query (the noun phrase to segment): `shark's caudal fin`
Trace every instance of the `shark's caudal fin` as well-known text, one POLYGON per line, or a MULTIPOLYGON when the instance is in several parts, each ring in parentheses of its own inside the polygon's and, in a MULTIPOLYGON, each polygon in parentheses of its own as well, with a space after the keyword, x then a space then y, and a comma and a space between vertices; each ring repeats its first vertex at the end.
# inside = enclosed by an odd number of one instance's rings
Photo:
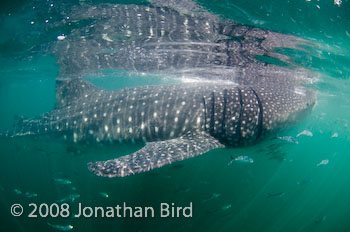
POLYGON ((22 118, 17 120, 12 127, 12 128, 6 131, 2 132, 0 132, 0 136, 9 137, 15 137, 20 136, 31 135, 42 134, 49 130, 48 129, 47 125, 49 124, 50 118, 47 117, 47 115, 43 115, 42 117, 29 119, 24 119, 22 118))
POLYGON ((88 165, 89 170, 98 176, 111 177, 122 177, 144 172, 170 164, 174 162, 184 160, 204 153, 216 148, 221 148, 225 146, 212 137, 204 133, 187 133, 187 134, 175 139, 147 143, 146 146, 134 153, 115 159, 106 161, 90 162, 88 165))
MULTIPOLYGON (((54 111, 58 111, 62 108, 78 102, 86 95, 95 94, 101 91, 95 86, 84 80, 80 78, 76 78, 72 79, 65 79, 56 81, 56 105, 54 111)), ((11 129, 5 132, 0 133, 0 135, 11 137, 27 135, 32 135, 43 134, 51 132, 57 127, 60 122, 57 119, 57 115, 55 118, 51 111, 37 117, 27 119, 19 118, 11 129)))

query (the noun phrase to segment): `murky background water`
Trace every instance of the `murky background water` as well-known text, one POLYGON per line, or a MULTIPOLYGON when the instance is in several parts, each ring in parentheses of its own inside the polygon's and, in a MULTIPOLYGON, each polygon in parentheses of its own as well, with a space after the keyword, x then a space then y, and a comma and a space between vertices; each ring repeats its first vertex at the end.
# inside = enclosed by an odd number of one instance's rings
MULTIPOLYGON (((312 86, 318 90, 318 104, 314 111, 301 123, 287 130, 280 132, 277 136, 294 136, 298 143, 269 138, 254 146, 236 149, 222 149, 212 151, 204 155, 147 173, 120 179, 97 178, 87 170, 86 163, 95 160, 106 160, 138 150, 139 145, 125 144, 116 148, 112 146, 75 146, 50 138, 39 140, 23 138, 9 140, 0 138, 0 231, 54 231, 47 223, 55 225, 74 225, 73 231, 261 231, 350 231, 350 170, 350 145, 350 82, 350 57, 350 6, 348 1, 251 1, 202 1, 198 2, 211 12, 238 22, 303 37, 315 42, 318 46, 308 52, 286 50, 281 52, 291 56, 295 63, 319 73, 319 81, 312 86), (71 211, 76 210, 78 201, 87 206, 113 206, 125 202, 131 206, 153 206, 157 211, 161 202, 174 203, 180 206, 186 206, 193 202, 193 218, 152 218, 142 219, 102 218, 94 219, 72 218, 26 218, 30 211, 29 203, 53 203, 72 194, 81 195, 71 205, 71 211), (13 217, 10 213, 10 206, 15 203, 23 204, 25 211, 22 217, 13 217), (254 159, 253 163, 230 162, 231 157, 248 156, 254 159), (296 136, 305 129, 313 136, 304 135, 296 136), (68 179, 70 184, 59 183, 58 179, 68 179)), ((1 3, 0 31, 0 125, 3 130, 13 124, 15 115, 32 116, 52 110, 55 102, 55 79, 58 74, 55 58, 45 53, 45 44, 57 40, 57 35, 68 34, 73 28, 81 26, 77 24, 66 25, 50 31, 43 30, 45 24, 61 21, 59 12, 80 3, 76 1, 57 2, 53 1, 12 1, 1 3)), ((111 81, 116 88, 139 85, 160 83, 158 78, 150 76, 142 79, 129 74, 115 73, 106 74, 109 88, 111 81)), ((102 86, 108 86, 105 82, 90 76, 92 81, 102 86)), ((118 3, 145 3, 142 1, 118 1, 118 3)), ((92 1, 93 5, 107 1, 92 1)))

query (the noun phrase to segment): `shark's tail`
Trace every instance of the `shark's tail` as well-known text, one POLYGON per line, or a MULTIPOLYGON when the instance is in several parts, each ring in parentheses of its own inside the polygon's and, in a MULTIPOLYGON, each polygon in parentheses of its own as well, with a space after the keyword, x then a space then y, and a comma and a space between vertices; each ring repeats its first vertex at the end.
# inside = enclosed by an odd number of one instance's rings
POLYGON ((35 119, 30 119, 18 118, 14 124, 11 128, 11 129, 4 131, 0 131, 0 136, 7 137, 14 137, 28 135, 33 135, 45 133, 45 131, 48 131, 48 122, 49 120, 45 118, 35 119))
MULTIPOLYGON (((14 124, 10 129, 6 131, 0 132, 0 136, 11 137, 15 137, 27 135, 32 135, 45 134, 49 133, 53 131, 58 132, 62 130, 67 127, 68 123, 62 117, 54 116, 51 111, 47 113, 34 118, 25 119, 18 116, 14 124)), ((60 79, 56 81, 56 105, 54 110, 60 111, 60 109, 76 103, 82 97, 80 96, 88 95, 97 89, 95 86, 79 78, 74 79, 60 79)))

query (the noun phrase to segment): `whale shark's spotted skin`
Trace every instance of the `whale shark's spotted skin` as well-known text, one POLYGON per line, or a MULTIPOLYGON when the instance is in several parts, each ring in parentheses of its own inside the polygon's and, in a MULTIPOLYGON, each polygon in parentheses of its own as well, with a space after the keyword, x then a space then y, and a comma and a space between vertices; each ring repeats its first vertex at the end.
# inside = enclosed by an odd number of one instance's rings
POLYGON ((227 146, 236 146, 256 141, 265 132, 278 128, 291 121, 295 121, 300 114, 311 107, 315 100, 313 91, 305 88, 284 88, 276 89, 261 87, 254 87, 231 85, 215 85, 201 84, 148 86, 111 91, 100 89, 80 79, 62 81, 58 86, 57 92, 64 95, 58 95, 56 109, 37 119, 24 121, 10 134, 14 136, 33 134, 58 133, 64 135, 76 142, 81 141, 113 142, 129 140, 142 140, 147 143, 144 148, 132 154, 113 160, 90 163, 88 168, 97 175, 110 177, 125 176, 145 171, 204 153, 212 149, 227 146))
POLYGON ((168 7, 149 5, 119 5, 109 4, 87 5, 74 7, 69 14, 71 22, 92 21, 87 25, 76 29, 66 36, 64 40, 58 41, 53 50, 60 68, 60 75, 64 77, 71 76, 78 76, 91 72, 98 72, 105 69, 118 69, 145 72, 158 72, 178 78, 187 77, 216 80, 221 79, 230 80, 240 85, 245 85, 275 81, 288 82, 295 82, 295 76, 308 76, 307 72, 297 71, 258 61, 255 56, 265 56, 274 57, 288 63, 290 58, 274 51, 278 48, 303 49, 299 46, 308 44, 305 40, 290 35, 286 35, 254 27, 222 20, 207 13, 189 12, 184 13, 168 7))

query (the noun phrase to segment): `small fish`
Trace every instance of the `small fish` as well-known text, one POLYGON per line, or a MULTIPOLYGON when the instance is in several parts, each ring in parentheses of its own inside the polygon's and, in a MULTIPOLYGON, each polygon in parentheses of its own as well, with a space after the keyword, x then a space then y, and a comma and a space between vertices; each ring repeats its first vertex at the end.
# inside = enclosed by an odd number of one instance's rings
POLYGON ((321 162, 316 165, 316 166, 320 167, 318 166, 324 166, 328 164, 329 162, 329 161, 327 158, 326 160, 322 160, 321 162))
POLYGON ((0 186, 0 191, 4 191, 5 190, 4 187, 0 186))
POLYGON ((254 163, 254 160, 248 156, 241 156, 234 158, 231 156, 231 161, 226 165, 228 166, 232 164, 233 162, 244 163, 254 163))
POLYGON ((313 136, 313 133, 312 132, 308 130, 305 130, 303 131, 296 135, 298 136, 295 137, 298 137, 302 135, 308 136, 311 137, 313 136))
POLYGON ((71 189, 72 191, 76 191, 78 189, 76 187, 72 186, 71 189))
POLYGON ((33 198, 38 196, 37 193, 27 192, 24 193, 25 197, 29 198, 33 198))
POLYGON ((99 192, 99 195, 105 198, 108 198, 109 196, 107 193, 103 192, 99 192))
POLYGON ((298 141, 295 137, 291 136, 283 136, 281 137, 276 137, 279 139, 287 142, 290 143, 298 144, 298 141))
POLYGON ((47 223, 49 226, 57 230, 64 231, 68 231, 73 229, 73 225, 61 226, 63 225, 55 225, 48 223, 47 223))
POLYGON ((190 191, 190 188, 186 186, 183 186, 178 188, 174 191, 176 192, 180 192, 185 193, 190 191))
POLYGON ((226 205, 222 207, 221 206, 221 210, 225 211, 223 210, 229 210, 227 209, 231 208, 231 206, 233 205, 229 204, 227 205, 226 205))
POLYGON ((185 166, 182 164, 176 164, 174 165, 173 165, 169 168, 178 169, 182 168, 185 166))
POLYGON ((329 216, 325 215, 324 215, 322 216, 315 219, 317 220, 313 221, 317 224, 324 222, 327 218, 329 216))
POLYGON ((63 203, 73 202, 78 198, 81 196, 78 194, 69 194, 69 195, 57 201, 58 203, 62 203, 65 202, 63 203))
POLYGON ((337 138, 339 136, 337 132, 336 132, 332 134, 331 138, 337 138))
POLYGON ((202 184, 206 184, 204 185, 211 184, 209 182, 204 180, 205 181, 201 181, 198 183, 202 184))
POLYGON ((234 160, 237 162, 246 163, 253 163, 254 161, 253 159, 248 156, 240 156, 238 158, 237 156, 234 160))
POLYGON ((268 193, 267 197, 270 198, 275 198, 284 196, 286 194, 283 192, 278 192, 274 193, 268 193))
POLYGON ((202 201, 203 203, 217 198, 221 196, 221 194, 213 193, 214 194, 210 194, 212 195, 208 198, 202 201))
POLYGON ((304 178, 304 179, 296 183, 299 185, 303 185, 308 184, 312 182, 312 179, 310 178, 304 178))
POLYGON ((147 173, 148 176, 154 177, 159 176, 159 173, 151 172, 152 173, 147 173))
POLYGON ((18 189, 13 189, 13 193, 14 191, 17 195, 21 195, 22 193, 22 191, 18 189))
POLYGON ((231 208, 233 206, 230 204, 226 205, 225 205, 219 208, 213 209, 215 210, 208 211, 208 213, 213 214, 213 213, 217 213, 225 211, 231 208))
POLYGON ((68 185, 73 183, 70 181, 71 180, 61 178, 58 178, 54 179, 54 181, 60 184, 68 185))
POLYGON ((68 146, 66 149, 67 153, 72 153, 73 155, 77 155, 81 154, 81 152, 77 147, 73 146, 68 146))

